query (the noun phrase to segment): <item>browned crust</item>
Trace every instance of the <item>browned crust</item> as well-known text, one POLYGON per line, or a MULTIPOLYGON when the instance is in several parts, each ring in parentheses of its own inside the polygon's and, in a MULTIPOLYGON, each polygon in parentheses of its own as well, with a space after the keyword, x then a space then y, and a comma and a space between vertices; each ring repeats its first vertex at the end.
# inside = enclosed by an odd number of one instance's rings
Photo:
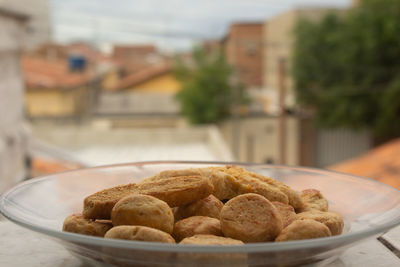
POLYGON ((111 211, 115 204, 122 198, 128 195, 132 194, 137 193, 136 184, 132 183, 133 184, 121 185, 103 190, 93 194, 89 196, 84 199, 83 208, 83 217, 90 219, 111 219, 111 211))
POLYGON ((167 177, 163 179, 160 179, 148 181, 144 181, 138 184, 138 189, 141 194, 151 195, 164 201, 171 207, 181 206, 189 204, 204 198, 208 196, 212 193, 214 188, 212 184, 207 177, 199 176, 179 176, 177 177, 167 177))

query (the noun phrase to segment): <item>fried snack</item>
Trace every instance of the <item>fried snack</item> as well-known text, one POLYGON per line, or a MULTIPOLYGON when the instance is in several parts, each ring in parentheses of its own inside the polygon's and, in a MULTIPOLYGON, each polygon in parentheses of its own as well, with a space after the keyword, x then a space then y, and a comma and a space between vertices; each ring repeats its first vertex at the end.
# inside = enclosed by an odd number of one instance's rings
POLYGON ((134 194, 121 199, 113 208, 111 214, 111 218, 114 226, 125 225, 138 225, 151 227, 168 233, 172 233, 174 224, 174 217, 171 208, 163 201, 151 196, 139 194, 134 194))
POLYGON ((178 244, 198 245, 239 245, 243 244, 243 242, 239 240, 237 240, 230 238, 218 236, 210 235, 198 234, 184 239, 178 244))
POLYGON ((282 231, 275 240, 276 242, 289 241, 307 239, 312 239, 317 238, 328 237, 332 235, 328 227, 322 223, 309 219, 305 219, 303 220, 297 220, 295 221, 285 228, 282 231))
POLYGON ((93 194, 85 198, 84 200, 83 217, 90 219, 110 219, 112 209, 117 202, 122 198, 128 195, 133 194, 137 192, 136 184, 132 183, 133 184, 121 185, 111 188, 106 189, 93 194))
POLYGON ((314 210, 310 211, 304 212, 297 214, 297 218, 300 219, 312 219, 324 224, 330 229, 332 235, 337 235, 341 234, 344 226, 344 222, 342 217, 338 214, 333 212, 322 212, 317 210, 314 210))
POLYGON ((240 183, 231 175, 223 171, 225 169, 221 167, 210 167, 208 168, 203 168, 199 169, 202 175, 208 177, 214 186, 214 190, 212 194, 216 197, 221 200, 225 200, 230 199, 240 194, 239 192, 241 187, 242 187, 240 183))
POLYGON ((250 193, 237 196, 226 203, 221 211, 220 219, 222 232, 225 236, 240 240, 246 243, 249 242, 260 242, 271 241, 275 239, 282 229, 282 221, 279 212, 271 202, 261 195, 250 193))
POLYGON ((203 176, 208 178, 212 183, 214 187, 213 195, 220 199, 220 200, 233 198, 239 194, 238 192, 240 185, 235 179, 234 177, 224 172, 225 167, 206 167, 204 168, 193 168, 177 170, 167 170, 160 173, 152 177, 146 179, 143 181, 153 181, 162 179, 170 177, 187 176, 203 176))
POLYGON ((175 243, 175 240, 168 233, 152 228, 144 226, 139 226, 125 225, 123 226, 118 226, 114 227, 107 232, 104 237, 106 238, 117 239, 131 240, 142 241, 152 242, 171 243, 175 243))
POLYGON ((175 224, 173 232, 173 236, 176 241, 180 241, 185 238, 198 234, 208 234, 218 236, 222 236, 221 226, 219 220, 214 218, 202 216, 194 216, 179 221, 175 224))
MULTIPOLYGON (((242 168, 235 166, 227 166, 225 171, 240 180, 245 179, 251 179, 251 180, 255 179, 267 185, 270 191, 274 192, 279 191, 284 194, 285 194, 288 200, 282 199, 284 200, 274 199, 271 198, 267 195, 261 194, 271 201, 276 201, 291 205, 297 210, 303 208, 304 204, 299 194, 288 186, 283 183, 272 178, 268 177, 252 172, 246 170, 242 168)), ((256 193, 258 192, 253 192, 256 193)))
POLYGON ((281 217, 282 221, 283 228, 284 228, 290 224, 295 220, 297 219, 297 217, 294 209, 291 205, 280 203, 282 202, 272 202, 272 203, 278 211, 281 217))
POLYGON ((73 214, 68 216, 64 221, 62 230, 68 232, 94 236, 103 237, 107 231, 113 227, 112 223, 109 221, 96 221, 89 219, 83 218, 82 214, 73 214))
POLYGON ((302 209, 303 213, 305 211, 317 210, 325 212, 328 211, 328 203, 327 199, 323 196, 319 190, 313 189, 307 189, 302 191, 301 196, 305 204, 304 208, 302 209))
POLYGON ((213 191, 213 186, 209 179, 205 177, 201 176, 178 176, 176 177, 167 177, 162 179, 148 180, 141 181, 138 185, 138 190, 141 194, 150 195, 160 199, 166 202, 170 207, 183 206, 194 202, 204 198, 210 195, 213 191))
POLYGON ((219 219, 221 210, 224 204, 218 199, 214 195, 210 195, 205 198, 185 206, 181 206, 174 209, 174 215, 175 221, 179 221, 179 220, 193 216, 205 216, 219 219))

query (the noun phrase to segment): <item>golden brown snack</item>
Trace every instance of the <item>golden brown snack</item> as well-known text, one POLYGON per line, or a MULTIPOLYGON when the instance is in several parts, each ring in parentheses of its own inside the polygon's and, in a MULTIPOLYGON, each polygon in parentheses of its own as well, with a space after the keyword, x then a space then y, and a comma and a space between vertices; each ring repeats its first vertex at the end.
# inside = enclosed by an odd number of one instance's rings
POLYGON ((280 203, 282 202, 272 202, 272 203, 278 211, 280 215, 282 220, 283 228, 284 228, 293 222, 293 221, 297 219, 297 217, 294 209, 291 205, 280 203))
POLYGON ((319 190, 313 189, 307 189, 302 191, 301 196, 305 204, 304 209, 303 207, 302 211, 308 211, 315 210, 324 211, 324 212, 328 211, 328 203, 327 199, 323 196, 319 190))
POLYGON ((122 185, 111 188, 106 189, 95 193, 85 198, 84 200, 83 217, 90 219, 110 219, 112 209, 117 202, 122 198, 128 195, 133 194, 137 192, 136 184, 132 184, 122 185))
POLYGON ((322 223, 309 219, 305 219, 303 220, 297 220, 295 221, 285 228, 282 231, 275 240, 277 242, 288 241, 308 239, 327 237, 331 236, 331 233, 328 227, 322 223))
POLYGON ((162 179, 148 180, 144 180, 138 184, 138 189, 141 194, 150 195, 160 199, 164 201, 172 207, 181 206, 189 204, 204 198, 211 194, 214 188, 212 184, 207 177, 200 176, 179 176, 175 177, 166 177, 162 179))
POLYGON ((250 193, 237 196, 226 203, 221 211, 220 219, 222 232, 223 232, 225 236, 240 240, 244 242, 260 242, 271 241, 275 239, 282 229, 282 221, 278 211, 272 203, 261 195, 250 193))
POLYGON ((152 228, 144 226, 139 226, 126 225, 122 226, 118 226, 114 227, 107 232, 104 237, 106 238, 119 239, 130 240, 143 241, 152 242, 171 243, 175 243, 175 240, 169 234, 159 230, 152 228))
POLYGON ((246 170, 242 168, 235 166, 228 166, 226 171, 231 174, 235 176, 236 178, 241 177, 245 177, 248 179, 255 179, 263 183, 265 183, 272 192, 279 191, 287 196, 288 202, 277 199, 272 199, 267 195, 263 195, 271 201, 276 201, 281 202, 286 204, 288 203, 292 206, 297 210, 303 208, 304 204, 299 194, 288 186, 281 182, 272 178, 268 177, 252 172, 246 170))
POLYGON ((163 201, 151 196, 139 194, 135 194, 121 199, 117 203, 112 210, 111 217, 114 226, 125 225, 139 225, 151 227, 169 233, 173 232, 174 219, 172 211, 168 204, 163 201))
POLYGON ((297 214, 297 218, 300 219, 312 219, 322 223, 326 225, 330 230, 332 235, 337 235, 341 234, 343 230, 344 224, 343 218, 339 214, 332 212, 322 212, 317 210, 314 210, 310 211, 304 212, 297 214))
POLYGON ((214 186, 214 190, 212 194, 216 197, 221 200, 230 199, 240 194, 239 192, 241 185, 233 176, 223 171, 225 169, 221 167, 211 167, 207 168, 203 168, 199 169, 203 176, 208 177, 214 186))
POLYGON ((103 221, 101 222, 83 218, 82 214, 73 214, 65 218, 63 225, 63 231, 81 234, 95 236, 103 237, 107 231, 113 227, 110 221, 103 221))
POLYGON ((223 206, 223 203, 213 195, 210 195, 205 198, 197 201, 188 205, 175 208, 174 213, 175 221, 179 221, 179 220, 193 216, 206 216, 219 219, 221 210, 223 206))
POLYGON ((203 176, 208 178, 212 183, 214 187, 213 195, 220 199, 220 200, 233 198, 239 194, 239 189, 240 185, 233 176, 225 172, 226 167, 206 167, 202 168, 193 168, 177 170, 167 170, 160 173, 152 177, 145 179, 147 181, 151 181, 158 180, 170 177, 187 176, 203 176))
POLYGON ((206 234, 218 236, 222 236, 221 226, 219 220, 214 218, 202 216, 194 216, 179 221, 175 224, 173 232, 173 237, 178 241, 191 236, 198 234, 206 234))
POLYGON ((198 234, 184 239, 178 244, 202 245, 239 245, 243 244, 243 242, 239 240, 237 240, 230 238, 218 236, 198 234))

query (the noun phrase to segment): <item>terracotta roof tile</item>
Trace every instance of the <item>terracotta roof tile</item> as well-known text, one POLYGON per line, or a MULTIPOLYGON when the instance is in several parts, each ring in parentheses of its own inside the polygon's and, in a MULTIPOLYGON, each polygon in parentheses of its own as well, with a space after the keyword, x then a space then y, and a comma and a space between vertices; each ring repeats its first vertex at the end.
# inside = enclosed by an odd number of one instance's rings
POLYGON ((32 160, 32 174, 33 176, 46 175, 64 171, 75 169, 84 167, 78 164, 61 161, 54 160, 43 158, 38 157, 34 157, 32 160))
POLYGON ((170 71, 171 69, 171 65, 167 62, 162 62, 164 63, 153 65, 151 65, 138 71, 132 73, 128 75, 121 79, 115 87, 114 90, 126 89, 126 88, 142 83, 155 77, 161 75, 170 71))
POLYGON ((89 82, 94 76, 88 71, 82 72, 70 72, 68 68, 67 62, 61 61, 49 61, 42 58, 36 57, 24 56, 22 59, 22 68, 26 85, 28 86, 26 87, 37 88, 74 87, 83 85, 89 82))
POLYGON ((370 151, 363 155, 335 165, 328 167, 328 169, 348 173, 355 175, 362 176, 374 179, 392 186, 400 190, 400 138, 389 142, 370 151))

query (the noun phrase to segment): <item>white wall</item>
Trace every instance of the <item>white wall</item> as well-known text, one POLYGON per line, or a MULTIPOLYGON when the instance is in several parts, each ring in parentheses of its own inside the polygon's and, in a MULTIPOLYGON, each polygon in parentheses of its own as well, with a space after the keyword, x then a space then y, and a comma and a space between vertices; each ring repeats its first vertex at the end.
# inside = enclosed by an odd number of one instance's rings
POLYGON ((27 152, 28 140, 27 131, 23 116, 23 85, 19 62, 19 57, 23 42, 24 24, 16 18, 6 15, 0 13, 0 193, 20 181, 25 177, 25 156, 27 152))
POLYGON ((25 47, 29 49, 33 49, 42 43, 49 42, 51 38, 50 13, 50 5, 49 0, 0 0, 0 8, 4 8, 23 13, 30 17, 29 21, 27 24, 27 41, 25 47))

